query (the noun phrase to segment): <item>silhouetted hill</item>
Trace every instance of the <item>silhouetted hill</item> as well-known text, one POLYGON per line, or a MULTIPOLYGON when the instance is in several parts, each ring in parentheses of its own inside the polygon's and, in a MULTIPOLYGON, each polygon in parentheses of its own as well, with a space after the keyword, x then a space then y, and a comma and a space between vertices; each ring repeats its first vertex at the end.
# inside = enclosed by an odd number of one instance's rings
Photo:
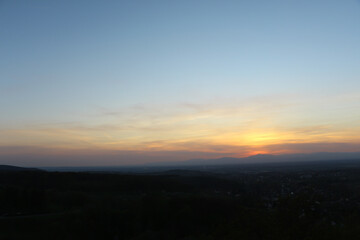
POLYGON ((305 154, 301 153, 297 154, 285 154, 281 155, 261 154, 251 156, 242 158, 238 158, 226 157, 214 159, 193 159, 184 161, 170 162, 162 162, 149 164, 155 166, 185 166, 208 165, 214 165, 237 164, 260 163, 295 162, 309 162, 314 161, 337 160, 349 160, 360 159, 360 152, 320 152, 318 153, 313 153, 305 154))
POLYGON ((172 170, 168 170, 155 172, 146 173, 146 174, 155 175, 167 175, 184 176, 210 176, 214 175, 213 173, 209 172, 195 170, 179 169, 170 169, 172 170))
MULTIPOLYGON (((257 164, 248 164, 254 166, 272 165, 275 171, 263 171, 257 166, 258 171, 242 171, 243 165, 212 166, 207 169, 218 169, 217 172, 207 173, 197 170, 188 170, 176 169, 157 174, 120 174, 108 173, 28 171, 0 172, 0 239, 18 240, 22 239, 33 240, 51 239, 56 240, 68 239, 107 240, 120 239, 125 240, 166 239, 177 240, 194 239, 221 240, 225 239, 258 240, 320 239, 325 240, 358 240, 360 235, 360 165, 348 168, 330 167, 319 168, 308 162, 301 163, 257 164), (293 165, 294 168, 274 168, 281 165, 293 165), (314 167, 304 169, 301 164, 314 167)), ((325 166, 332 161, 323 161, 325 166)), ((358 162, 356 159, 347 162, 358 162)))
POLYGON ((0 171, 2 172, 6 171, 7 172, 26 171, 44 171, 36 168, 27 168, 14 166, 8 165, 0 165, 0 171))

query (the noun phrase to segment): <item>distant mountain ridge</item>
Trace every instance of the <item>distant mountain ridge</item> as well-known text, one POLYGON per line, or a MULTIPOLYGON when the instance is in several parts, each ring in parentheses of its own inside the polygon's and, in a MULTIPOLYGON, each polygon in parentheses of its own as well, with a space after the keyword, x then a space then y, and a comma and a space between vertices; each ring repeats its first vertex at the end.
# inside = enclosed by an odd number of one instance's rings
POLYGON ((168 162, 164 162, 152 163, 148 165, 155 166, 185 166, 208 165, 213 165, 236 164, 261 163, 291 162, 305 162, 312 161, 335 160, 351 160, 360 159, 360 152, 318 152, 316 153, 309 153, 287 154, 277 155, 265 154, 261 154, 240 158, 225 157, 221 158, 211 159, 193 159, 184 161, 168 162))
POLYGON ((8 172, 12 171, 10 172, 21 171, 42 171, 42 170, 35 168, 28 168, 15 166, 9 165, 0 165, 0 172, 8 172))

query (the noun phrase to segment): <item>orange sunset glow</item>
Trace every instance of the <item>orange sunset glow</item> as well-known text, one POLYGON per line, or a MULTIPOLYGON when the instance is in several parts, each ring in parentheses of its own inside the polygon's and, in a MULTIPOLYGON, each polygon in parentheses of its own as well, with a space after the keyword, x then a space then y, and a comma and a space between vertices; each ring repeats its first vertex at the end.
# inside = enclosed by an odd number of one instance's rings
POLYGON ((136 165, 160 162, 168 163, 193 159, 210 159, 226 157, 245 157, 260 154, 282 154, 328 152, 360 152, 360 41, 358 5, 354 2, 317 4, 307 3, 272 4, 268 2, 258 4, 249 2, 200 4, 196 3, 158 4, 146 6, 120 2, 94 7, 74 4, 74 8, 50 3, 0 3, 2 40, 0 44, 2 69, 0 73, 0 161, 7 164, 15 163, 30 166, 136 165), (79 12, 83 7, 89 9, 80 17, 79 12))

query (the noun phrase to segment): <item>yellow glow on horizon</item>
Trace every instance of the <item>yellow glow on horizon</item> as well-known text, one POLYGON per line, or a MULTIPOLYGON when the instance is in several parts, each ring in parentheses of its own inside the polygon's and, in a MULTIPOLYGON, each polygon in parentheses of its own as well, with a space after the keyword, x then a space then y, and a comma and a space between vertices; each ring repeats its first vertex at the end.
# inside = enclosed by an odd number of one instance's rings
POLYGON ((244 142, 250 145, 263 145, 264 143, 268 143, 278 141, 281 139, 281 135, 279 133, 271 132, 251 132, 253 133, 244 134, 246 135, 242 137, 243 142, 244 142))
POLYGON ((357 151, 356 144, 360 144, 360 127, 357 122, 347 122, 341 119, 335 119, 323 122, 321 116, 317 117, 321 120, 309 122, 305 119, 298 120, 293 115, 289 116, 287 111, 281 112, 277 115, 273 114, 274 109, 266 108, 268 112, 260 111, 255 107, 246 107, 238 108, 232 105, 224 108, 206 107, 189 111, 174 108, 165 113, 158 109, 154 109, 151 113, 143 112, 135 117, 122 117, 107 121, 79 124, 70 124, 39 126, 33 126, 15 129, 1 130, 0 146, 24 146, 32 148, 34 153, 38 151, 58 155, 70 153, 81 154, 93 151, 99 153, 132 152, 149 155, 155 155, 159 152, 165 152, 170 155, 187 153, 184 158, 191 158, 193 152, 198 157, 205 153, 212 153, 206 156, 214 157, 224 156, 243 157, 260 154, 271 154, 292 153, 306 151, 357 151), (313 144, 313 148, 303 146, 307 144, 313 144), (334 143, 327 148, 321 146, 334 143), (295 147, 289 145, 299 145, 295 147))

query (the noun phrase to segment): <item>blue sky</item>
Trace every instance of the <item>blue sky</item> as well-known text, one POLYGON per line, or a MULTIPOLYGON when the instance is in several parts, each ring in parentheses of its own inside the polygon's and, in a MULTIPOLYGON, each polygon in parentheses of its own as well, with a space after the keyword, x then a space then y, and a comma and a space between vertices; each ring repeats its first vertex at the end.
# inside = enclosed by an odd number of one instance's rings
MULTIPOLYGON (((313 138, 312 140, 296 137, 298 142, 359 142, 349 132, 358 133, 360 77, 360 1, 301 1, 290 0, 286 1, 0 1, 0 131, 4 132, 0 140, 0 147, 45 147, 65 150, 70 146, 78 146, 80 136, 86 138, 86 146, 81 145, 81 149, 97 147, 102 152, 106 149, 140 151, 152 149, 150 142, 160 141, 195 142, 210 145, 246 146, 254 144, 245 137, 239 142, 235 141, 232 135, 247 136, 243 129, 252 129, 256 134, 272 136, 291 129, 325 126, 331 138, 313 138), (142 129, 150 125, 159 129, 150 133, 142 129), (228 133, 219 139, 219 131, 228 133), (57 132, 67 132, 66 139, 57 132), (164 129, 185 129, 177 132, 164 129), (198 128, 201 133, 190 135, 198 128), (231 126, 224 130, 223 125, 231 126), (109 135, 105 140, 103 135, 109 135)), ((156 151, 192 151, 191 148, 161 146, 156 151)), ((295 140, 286 133, 282 138, 284 142, 295 140)), ((231 151, 223 154, 241 154, 231 151)), ((208 152, 204 146, 201 151, 208 152)))

